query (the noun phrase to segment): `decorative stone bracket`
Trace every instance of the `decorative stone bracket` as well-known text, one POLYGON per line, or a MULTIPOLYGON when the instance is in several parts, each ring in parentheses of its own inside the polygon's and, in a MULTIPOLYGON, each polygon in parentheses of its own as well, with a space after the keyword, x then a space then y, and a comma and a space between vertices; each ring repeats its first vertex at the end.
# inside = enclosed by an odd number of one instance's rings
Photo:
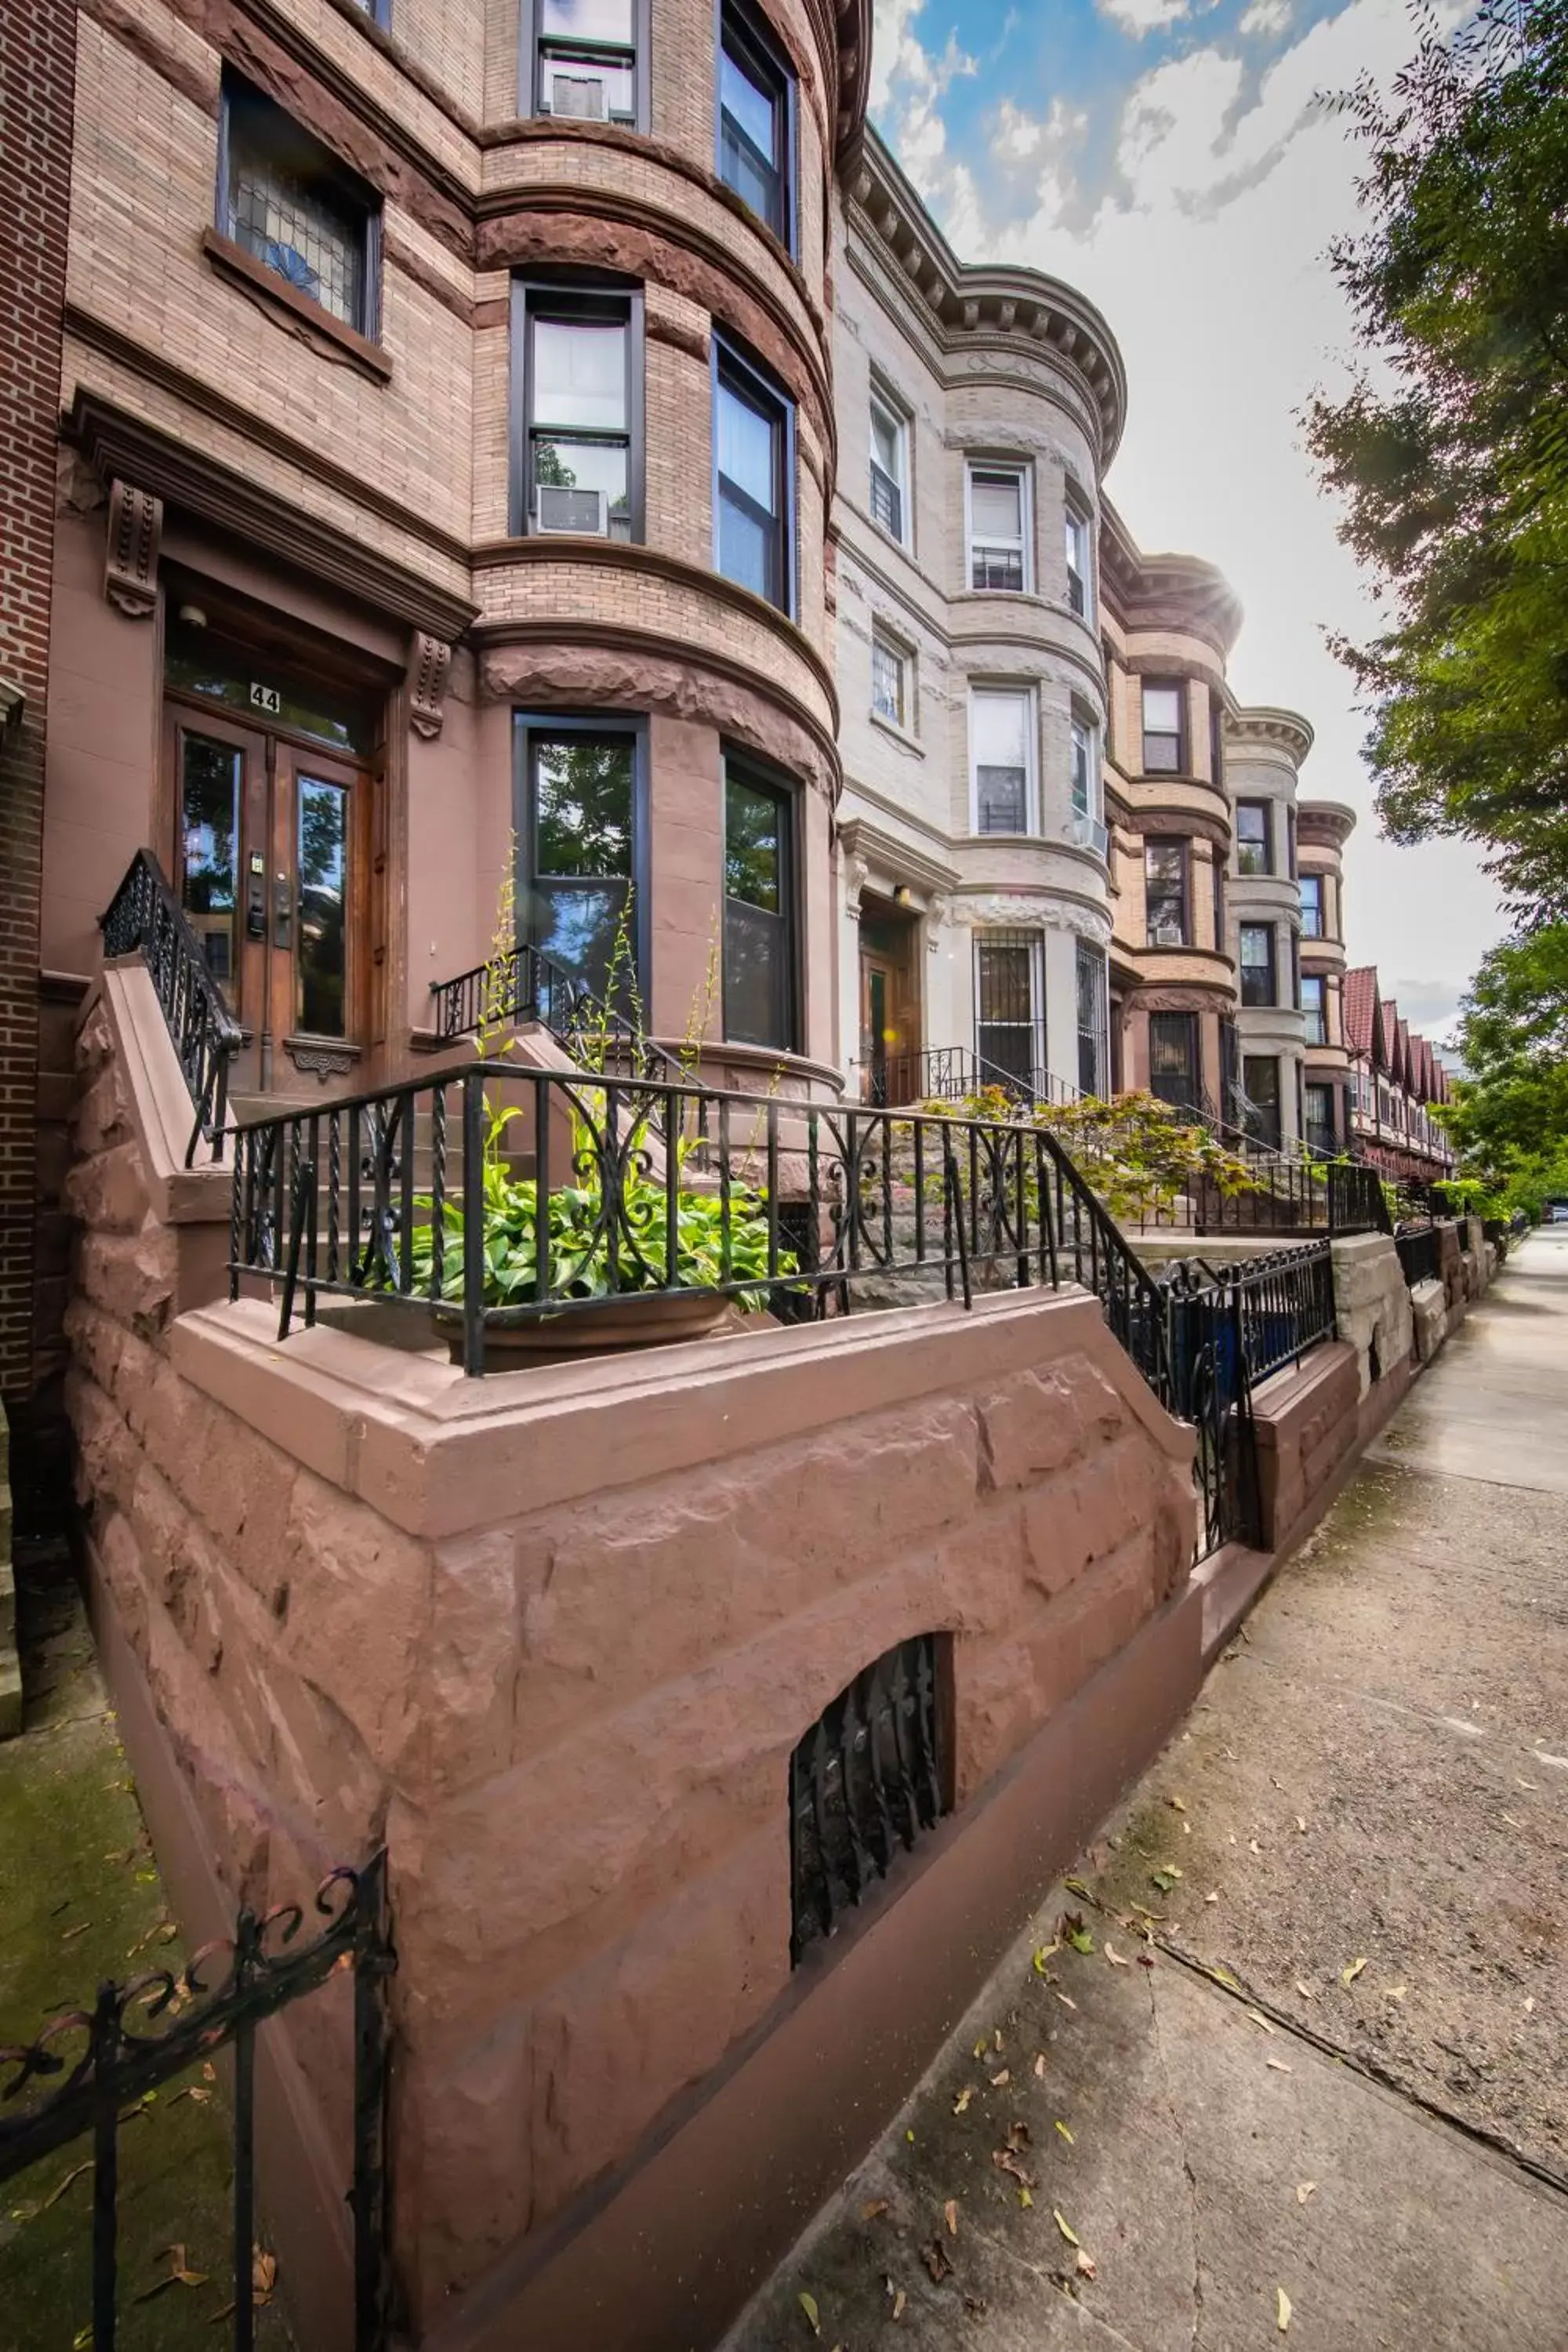
POLYGON ((104 587, 105 599, 132 619, 152 617, 156 606, 158 564, 163 514, 163 499, 116 478, 110 485, 104 587))
POLYGON ((435 740, 442 730, 446 693, 452 655, 452 646, 423 631, 415 635, 413 656, 407 672, 410 699, 410 723, 416 733, 426 740, 435 740))

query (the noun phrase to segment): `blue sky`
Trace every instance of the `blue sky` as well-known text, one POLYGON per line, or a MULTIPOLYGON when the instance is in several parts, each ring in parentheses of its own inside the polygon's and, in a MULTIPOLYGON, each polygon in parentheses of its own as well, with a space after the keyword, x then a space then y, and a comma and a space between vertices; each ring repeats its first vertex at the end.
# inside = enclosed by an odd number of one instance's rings
POLYGON ((1320 102, 1365 71, 1386 83, 1415 47, 1403 0, 1030 0, 987 7, 952 0, 876 0, 872 115, 962 257, 1025 263, 1072 282, 1102 309, 1121 346, 1130 379, 1129 426, 1108 487, 1144 549, 1182 548, 1220 563, 1247 610, 1231 675, 1241 699, 1300 709, 1317 731, 1302 789, 1352 803, 1360 819, 1346 861, 1352 958, 1379 963, 1385 990, 1432 1035, 1445 1028, 1477 961, 1502 929, 1496 899, 1466 844, 1397 850, 1377 837, 1348 676, 1326 651, 1325 630, 1365 634, 1376 615, 1301 450, 1299 412, 1316 386, 1342 383, 1351 347, 1348 320, 1324 257, 1331 238, 1354 226, 1356 154, 1343 127, 1320 102))

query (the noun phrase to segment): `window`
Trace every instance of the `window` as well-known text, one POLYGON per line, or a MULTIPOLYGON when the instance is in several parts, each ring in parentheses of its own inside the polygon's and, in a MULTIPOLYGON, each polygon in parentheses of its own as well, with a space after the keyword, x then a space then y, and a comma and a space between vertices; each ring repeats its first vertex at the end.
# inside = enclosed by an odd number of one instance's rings
POLYGON ((391 0, 354 0, 354 4, 370 19, 384 29, 390 26, 391 0))
POLYGON ((1287 852, 1287 872, 1289 878, 1296 881, 1299 877, 1297 830, 1298 826, 1297 813, 1294 807, 1288 806, 1286 810, 1287 852))
POLYGON ((1147 773, 1180 773, 1184 767, 1183 690, 1180 685, 1145 681, 1142 687, 1143 772, 1147 773))
POLYGON ((1150 840, 1145 843, 1144 856, 1147 944, 1152 946, 1178 947, 1188 943, 1187 898, 1188 844, 1184 840, 1150 840))
POLYGON ((523 54, 520 79, 526 111, 557 118, 647 129, 647 104, 639 57, 647 58, 646 0, 526 0, 523 15, 523 54))
POLYGON ((1226 948, 1225 865, 1217 845, 1210 845, 1210 866, 1212 887, 1213 940, 1215 952, 1224 954, 1226 948))
POLYGON ((1244 1007, 1273 1006, 1277 1002, 1275 931, 1272 925, 1240 925, 1240 1001, 1244 1007))
POLYGON ((1211 771, 1211 780, 1216 790, 1223 790, 1225 780, 1224 735, 1224 711, 1219 695, 1211 688, 1208 692, 1211 771))
POLYGON ((1303 875, 1300 879, 1301 927, 1302 936, 1310 939, 1322 939, 1325 935, 1323 925, 1323 898, 1322 877, 1319 875, 1303 875))
POLYGON ((520 386, 514 520, 520 534, 572 534, 626 541, 641 537, 641 296, 636 293, 520 284, 513 289, 514 380, 520 386))
POLYGON ((1315 1150, 1331 1154, 1337 1150, 1333 1105, 1334 1089, 1329 1083, 1307 1082, 1304 1093, 1305 1139, 1315 1150))
POLYGON ((371 191, 271 100, 226 72, 223 85, 217 224, 220 232, 280 280, 358 333, 373 339, 377 331, 377 271, 379 257, 379 207, 371 191))
POLYGON ((714 434, 716 568, 721 573, 787 612, 793 611, 793 408, 763 374, 715 339, 714 434))
POLYGON ((975 689, 972 692, 970 719, 973 783, 973 826, 976 834, 1024 834, 1034 830, 1033 758, 1033 701, 1027 689, 975 689))
POLYGON ((1327 1032, 1325 993, 1325 981, 1323 975, 1304 974, 1300 982, 1302 1007, 1305 1017, 1305 1041, 1310 1045, 1323 1045, 1328 1042, 1327 1032))
POLYGON ((1277 1057, 1245 1056, 1243 1062, 1244 1126, 1255 1140, 1266 1148, 1279 1150, 1282 1141, 1279 1063, 1277 1057))
POLYGON ((1092 726, 1074 714, 1070 721, 1071 803, 1075 815, 1090 818, 1096 813, 1095 739, 1092 726))
POLYGON ((1091 527, 1087 514, 1069 499, 1065 509, 1066 561, 1069 608, 1076 614, 1088 619, 1092 617, 1091 527))
POLYGON ((1025 470, 1016 467, 970 466, 966 479, 971 588, 982 591, 1023 592, 1030 585, 1027 555, 1028 500, 1025 470))
POLYGON ((874 714, 902 730, 909 726, 908 698, 909 656, 879 629, 874 627, 871 644, 872 704, 874 714))
POLYGON ((518 750, 519 931, 571 978, 585 984, 596 996, 629 998, 641 964, 634 881, 639 856, 642 737, 636 727, 519 716, 515 723, 518 750))
POLYGON ((1199 1094, 1197 1021, 1194 1013, 1152 1013, 1149 1015, 1150 1090, 1161 1100, 1183 1109, 1195 1106, 1199 1094))
POLYGON ((795 1042, 794 804, 791 793, 734 758, 725 758, 725 876, 723 963, 724 1033, 727 1040, 790 1051, 795 1042))
POLYGON ((794 247, 793 148, 795 80, 772 39, 755 20, 730 0, 725 0, 721 12, 718 163, 720 176, 793 252, 794 247))
POLYGON ((1268 803, 1260 802, 1237 802, 1236 812, 1236 830, 1237 870, 1241 876, 1260 876, 1271 874, 1273 870, 1270 812, 1268 803))
POLYGON ((998 1074, 1035 1091, 1044 1066, 1044 994, 1041 962, 1041 936, 1037 931, 993 929, 975 932, 975 1052, 990 1073, 998 1074))
POLYGON ((1084 1095, 1104 1099, 1108 1091, 1109 1036, 1107 961, 1104 950, 1080 939, 1077 943, 1076 970, 1078 1049, 1078 1085, 1084 1095))
POLYGON ((908 422, 874 394, 870 409, 870 510, 873 520, 898 543, 905 544, 908 477, 908 422))

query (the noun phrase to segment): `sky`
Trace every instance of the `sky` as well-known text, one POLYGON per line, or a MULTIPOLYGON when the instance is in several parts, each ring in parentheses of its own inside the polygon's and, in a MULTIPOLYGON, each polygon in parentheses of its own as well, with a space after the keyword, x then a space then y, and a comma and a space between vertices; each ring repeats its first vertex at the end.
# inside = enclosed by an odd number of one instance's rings
POLYGON ((1371 634, 1377 614, 1304 449, 1300 415, 1314 390, 1342 388, 1353 353, 1348 312, 1326 261, 1330 241, 1355 224, 1357 152, 1344 125, 1321 102, 1365 71, 1386 82, 1412 54, 1416 37, 1400 0, 876 0, 871 114, 961 259, 1031 265, 1076 286, 1101 309, 1122 349, 1130 386, 1127 430, 1106 486, 1141 547, 1197 553, 1219 564, 1247 611, 1228 675, 1239 700, 1300 710, 1316 731, 1301 790, 1351 803, 1359 818, 1346 852, 1346 926, 1352 963, 1373 962, 1411 1024, 1441 1039, 1479 960, 1506 927, 1473 845, 1448 841, 1400 849, 1379 837, 1351 677, 1328 650, 1325 633, 1371 634))

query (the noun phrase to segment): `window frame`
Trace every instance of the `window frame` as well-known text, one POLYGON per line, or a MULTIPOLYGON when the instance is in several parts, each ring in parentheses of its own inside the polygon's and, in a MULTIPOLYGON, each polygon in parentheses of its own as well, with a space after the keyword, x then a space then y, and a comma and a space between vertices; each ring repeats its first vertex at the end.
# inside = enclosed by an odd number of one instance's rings
POLYGON ((354 0, 354 4, 367 19, 384 32, 391 30, 392 0, 354 0))
POLYGON ((870 386, 868 414, 873 426, 879 413, 893 428, 900 466, 899 477, 893 484, 899 501, 900 530, 896 532, 889 529, 876 512, 875 476, 887 473, 876 455, 874 430, 868 435, 868 513, 874 527, 893 544, 908 551, 912 546, 912 502, 910 495, 910 417, 882 389, 875 378, 870 386))
POLYGON ((1299 878, 1301 915, 1301 935, 1303 939, 1317 941, 1324 940, 1328 935, 1325 929, 1326 908, 1325 876, 1321 872, 1301 874, 1299 878), (1309 884, 1313 886, 1313 898, 1310 902, 1306 894, 1309 884), (1309 920, 1310 910, 1313 919, 1309 920))
POLYGON ((976 924, 973 931, 972 967, 973 1053, 977 1060, 1012 1078, 1021 1076, 984 1052, 981 1042, 982 1030, 1014 1029, 1027 1032, 1029 1042, 1029 1085, 1048 1071, 1048 1036, 1045 930, 1038 925, 976 924), (1026 1023, 983 1019, 981 954, 985 946, 1022 950, 1026 956, 1028 1013, 1026 1023))
POLYGON ((1247 1131, 1255 1141, 1265 1149, 1279 1150, 1283 1147, 1283 1118, 1285 1089, 1279 1054, 1263 1053, 1257 1055, 1243 1055, 1241 1069, 1241 1088, 1244 1098, 1255 1112, 1262 1109, 1272 1113, 1272 1127, 1260 1129, 1251 1119, 1246 1122, 1247 1131), (1274 1074, 1274 1093, 1271 1104, 1267 1104, 1254 1094, 1247 1078, 1248 1069, 1264 1066, 1271 1067, 1274 1074))
POLYGON ((794 1055, 800 1051, 804 1003, 802 877, 804 865, 799 840, 802 793, 798 782, 744 749, 721 743, 720 806, 720 1017, 723 1043, 750 1046, 758 1051, 794 1055), (728 854, 728 802, 731 776, 747 789, 772 799, 784 814, 780 828, 780 907, 785 965, 784 1008, 787 1043, 774 1044, 736 1037, 730 1028, 728 908, 731 903, 725 864, 728 854))
POLYGON ((652 947, 648 726, 646 715, 614 712, 558 711, 514 707, 512 710, 512 803, 518 941, 548 952, 538 940, 523 935, 533 928, 528 918, 535 889, 542 878, 537 870, 537 799, 533 788, 534 739, 578 736, 595 738, 626 736, 633 751, 630 873, 626 878, 633 898, 632 942, 639 994, 647 1003, 652 947))
POLYGON ((1080 573, 1075 573, 1069 551, 1067 564, 1068 609, 1089 627, 1094 627, 1097 600, 1094 575, 1094 530, 1091 513, 1070 483, 1064 495, 1065 539, 1075 528, 1082 536, 1084 562, 1080 573), (1074 590, 1075 578, 1081 583, 1082 602, 1075 602, 1074 590))
POLYGON ((1191 888, 1192 846, 1189 837, 1172 835, 1147 835, 1143 841, 1144 929, 1146 948, 1189 950, 1193 948, 1191 888), (1150 915, 1150 852, 1172 846, 1177 848, 1181 860, 1181 939, 1177 940, 1162 940, 1153 937, 1150 915))
MULTIPOLYGON (((532 352, 531 323, 538 312, 556 310, 568 316, 574 307, 584 316, 626 306, 626 428, 629 544, 641 544, 645 539, 645 316, 642 288, 585 271, 556 278, 519 272, 512 277, 510 318, 510 425, 509 523, 511 537, 559 540, 564 551, 586 542, 616 543, 609 533, 542 532, 531 520, 532 352)), ((609 443, 621 436, 604 435, 596 437, 609 443)))
POLYGON ((1279 1009, 1279 960, 1277 927, 1272 921, 1245 922, 1238 923, 1237 957, 1238 1002, 1244 1010, 1279 1009), (1246 946, 1248 934, 1261 935, 1267 939, 1268 950, 1267 959, 1268 993, 1261 997, 1249 997, 1247 992, 1248 972, 1265 968, 1247 960, 1246 946))
POLYGON ((1037 693, 1032 682, 1014 683, 1002 680, 970 679, 967 713, 970 832, 974 838, 1013 840, 1040 838, 1038 715, 1037 693), (974 717, 977 698, 985 696, 1021 698, 1025 705, 1025 821, 1021 832, 1005 828, 981 828, 974 717))
MULTIPOLYGON (((768 404, 777 412, 781 430, 778 436, 775 482, 781 500, 777 523, 783 596, 761 599, 793 621, 798 618, 798 567, 796 558, 796 420, 795 401, 728 336, 714 329, 710 338, 710 493, 712 510, 712 562, 716 577, 731 579, 721 568, 721 502, 718 423, 720 393, 727 375, 751 395, 753 404, 768 404)), ((743 582, 730 583, 749 593, 759 594, 743 582)))
POLYGON ((1328 1028, 1328 997, 1327 976, 1321 973, 1304 973, 1301 978, 1301 1009, 1303 1015, 1306 1044, 1310 1046, 1324 1047, 1329 1044, 1328 1028), (1308 990, 1318 991, 1315 1005, 1308 1000, 1308 990), (1315 1017, 1318 1024, 1318 1034, 1312 1034, 1312 1024, 1315 1017))
POLYGON ((1188 733, 1190 719, 1184 679, 1164 676, 1140 676, 1141 774, 1146 776, 1185 776, 1188 772, 1188 733), (1177 726, 1173 738, 1168 730, 1150 730, 1147 718, 1147 697, 1153 691, 1173 692, 1177 698, 1177 726), (1169 767, 1149 765, 1148 747, 1151 740, 1173 740, 1177 751, 1174 764, 1169 767))
POLYGON ((1272 803, 1268 799, 1247 799, 1237 800, 1235 833, 1237 878, 1274 877, 1276 874, 1275 855, 1275 830, 1272 803), (1244 838, 1240 824, 1244 813, 1261 814, 1263 835, 1261 846, 1264 862, 1259 866, 1243 864, 1244 838))
POLYGON ((1079 935, 1075 940, 1075 1018, 1078 1055, 1078 1083, 1080 1093, 1100 1100, 1110 1099, 1110 1027, 1109 953, 1107 948, 1079 935), (1081 1022, 1083 975, 1090 961, 1095 966, 1095 1028, 1091 1038, 1081 1022), (1084 1085, 1086 1041, 1093 1047, 1095 1084, 1084 1085))
POLYGON ((767 22, 740 0, 714 0, 714 148, 716 177, 768 234, 774 236, 794 261, 799 260, 799 225, 798 85, 795 68, 767 22), (764 72, 776 79, 783 102, 783 152, 780 163, 782 230, 755 211, 742 193, 727 181, 723 166, 723 115, 721 63, 727 26, 733 26, 740 50, 751 50, 764 72))
POLYGON ((592 126, 598 131, 649 132, 651 0, 631 0, 632 38, 629 46, 584 40, 574 43, 564 37, 544 35, 541 0, 523 0, 520 14, 517 91, 519 115, 524 119, 541 119, 555 123, 578 121, 584 118, 560 117, 542 106, 542 50, 547 39, 556 41, 565 49, 579 49, 589 55, 596 50, 606 58, 630 57, 634 92, 633 122, 629 125, 605 121, 592 126))
POLYGON ((1148 1088, 1154 1097, 1184 1110, 1194 1109, 1203 1090, 1202 1038, 1199 1015, 1190 1009, 1153 1009, 1148 1013, 1147 1060, 1148 1088), (1161 1094, 1156 1080, 1165 1074, 1155 1071, 1153 1046, 1157 1024, 1182 1024, 1184 1042, 1188 1049, 1184 1057, 1184 1077, 1189 1091, 1184 1097, 1161 1094))
POLYGON ((379 193, 282 105, 226 62, 222 66, 214 216, 216 232, 228 248, 242 254, 309 312, 318 311, 330 331, 345 331, 367 343, 380 346, 382 327, 383 200, 379 193), (262 120, 276 120, 318 160, 325 181, 359 217, 361 232, 361 296, 358 317, 348 321, 266 263, 258 260, 234 235, 230 221, 233 114, 237 97, 262 120))
POLYGON ((1035 593, 1033 470, 1031 462, 1024 458, 991 458, 966 453, 964 460, 964 593, 989 595, 1029 595, 1035 593), (974 584, 973 486, 975 475, 1008 476, 1020 485, 1020 585, 1016 588, 974 584))

